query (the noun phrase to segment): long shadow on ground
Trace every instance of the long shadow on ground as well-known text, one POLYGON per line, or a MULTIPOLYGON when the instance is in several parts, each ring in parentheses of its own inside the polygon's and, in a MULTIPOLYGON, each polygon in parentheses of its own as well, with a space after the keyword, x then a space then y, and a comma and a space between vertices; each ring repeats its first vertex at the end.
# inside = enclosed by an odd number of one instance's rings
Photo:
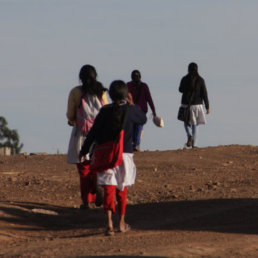
POLYGON ((185 201, 161 203, 151 203, 132 206, 128 209, 128 221, 134 220, 134 225, 135 228, 143 230, 182 230, 205 231, 210 231, 234 233, 258 234, 258 199, 213 199, 211 200, 185 201), (135 221, 134 219, 136 214, 137 218, 135 221))
MULTIPOLYGON (((143 230, 177 230, 200 231, 209 231, 235 233, 258 234, 258 199, 211 199, 213 200, 182 201, 128 205, 127 210, 127 221, 131 224, 134 229, 143 230)), ((104 227, 104 219, 103 210, 99 209, 82 211, 77 209, 64 207, 54 206, 47 204, 24 202, 0 202, 0 222, 7 222, 17 225, 16 229, 26 230, 26 225, 28 230, 49 230, 54 231, 76 229, 95 229, 104 227), (31 212, 34 208, 43 209, 57 212, 59 215, 52 215, 36 213, 31 212)))
POLYGON ((4 212, 5 216, 0 216, 0 222, 5 221, 13 224, 17 224, 17 230, 20 224, 22 231, 27 229, 23 227, 28 225, 27 230, 49 230, 53 231, 57 230, 67 230, 79 228, 86 229, 92 229, 101 227, 104 225, 103 220, 103 211, 101 208, 89 210, 82 210, 74 208, 63 207, 51 205, 43 203, 21 202, 0 202, 0 211, 4 212), (54 213, 58 215, 46 214, 49 213, 54 213))

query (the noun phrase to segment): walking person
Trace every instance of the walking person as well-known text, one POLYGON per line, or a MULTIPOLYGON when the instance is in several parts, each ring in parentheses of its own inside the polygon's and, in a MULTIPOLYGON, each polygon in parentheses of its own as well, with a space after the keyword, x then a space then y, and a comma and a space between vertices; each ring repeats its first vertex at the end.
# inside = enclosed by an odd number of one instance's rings
POLYGON ((93 142, 100 144, 115 140, 119 133, 126 117, 124 129, 123 154, 123 159, 121 164, 115 167, 102 172, 97 172, 97 184, 102 186, 104 190, 104 208, 107 218, 107 235, 114 235, 114 230, 112 216, 115 212, 115 195, 118 204, 117 206, 119 217, 119 223, 118 228, 121 233, 130 230, 130 226, 125 221, 127 190, 128 187, 135 183, 136 169, 133 158, 133 147, 132 142, 133 132, 133 128, 135 124, 143 125, 147 120, 145 113, 141 109, 134 105, 129 105, 126 101, 128 93, 128 86, 122 81, 118 80, 111 83, 109 90, 109 95, 113 102, 113 103, 103 107, 100 111, 94 122, 94 124, 87 137, 81 149, 80 156, 81 157, 88 153, 93 142))
MULTIPOLYGON (((149 88, 147 84, 141 81, 141 74, 139 70, 133 70, 131 74, 131 79, 133 80, 127 83, 127 84, 129 92, 129 97, 132 97, 134 104, 140 107, 141 111, 142 110, 146 115, 148 111, 148 105, 149 105, 152 111, 154 117, 156 117, 156 112, 155 108, 149 88)), ((143 125, 137 124, 134 125, 133 136, 133 143, 134 151, 139 151, 140 147, 141 139, 143 131, 143 125)))
POLYGON ((197 126, 206 123, 205 114, 203 106, 203 101, 206 109, 206 114, 210 113, 208 96, 206 87, 204 79, 199 75, 198 70, 198 65, 195 63, 190 63, 188 67, 188 74, 182 78, 180 83, 179 90, 182 93, 181 106, 185 107, 190 106, 190 110, 189 121, 184 121, 184 126, 187 136, 187 141, 186 146, 194 148, 197 147, 197 126))
POLYGON ((93 124, 94 120, 100 109, 105 104, 107 104, 106 90, 101 83, 97 81, 97 73, 95 67, 88 65, 84 65, 79 72, 79 78, 82 84, 73 88, 70 92, 68 100, 67 112, 66 115, 68 120, 68 124, 73 127, 69 143, 67 158, 67 163, 76 164, 80 178, 80 189, 82 202, 81 209, 93 208, 95 206, 96 194, 92 193, 95 189, 95 185, 96 178, 93 177, 89 169, 89 157, 85 156, 82 162, 78 158, 81 147, 90 129, 93 124))

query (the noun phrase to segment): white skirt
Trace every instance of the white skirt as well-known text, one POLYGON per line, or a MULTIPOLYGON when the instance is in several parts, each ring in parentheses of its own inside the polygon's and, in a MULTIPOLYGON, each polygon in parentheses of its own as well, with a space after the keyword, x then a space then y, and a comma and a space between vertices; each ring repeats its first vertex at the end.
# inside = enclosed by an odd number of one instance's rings
MULTIPOLYGON (((190 123, 191 125, 195 125, 206 124, 206 120, 203 105, 201 104, 197 104, 199 105, 191 105, 190 108, 190 123)), ((187 107, 187 105, 182 104, 183 107, 187 107)))
POLYGON ((135 183, 136 173, 136 167, 134 163, 133 157, 133 153, 123 153, 123 160, 122 164, 114 168, 108 170, 104 172, 100 172, 98 173, 98 177, 97 179, 98 185, 115 185, 117 189, 122 190, 124 190, 124 187, 133 185, 135 183))
MULTIPOLYGON (((67 157, 67 163, 73 164, 80 163, 79 158, 79 153, 86 137, 81 133, 80 129, 75 126, 74 126, 71 133, 68 150, 67 157)), ((88 157, 85 157, 85 159, 88 159, 88 157)))

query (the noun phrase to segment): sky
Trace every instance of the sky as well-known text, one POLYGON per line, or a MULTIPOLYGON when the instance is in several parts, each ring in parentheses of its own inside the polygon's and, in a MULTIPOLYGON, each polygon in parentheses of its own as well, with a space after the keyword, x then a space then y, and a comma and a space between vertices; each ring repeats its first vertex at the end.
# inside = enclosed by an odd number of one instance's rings
POLYGON ((258 59, 258 1, 248 0, 139 0, 0 0, 0 116, 6 117, 9 129, 16 129, 24 146, 21 152, 41 152, 66 154, 71 130, 67 124, 66 113, 68 96, 71 89, 80 84, 78 77, 79 69, 85 64, 90 64, 96 67, 99 81, 107 88, 114 79, 130 80, 131 70, 137 69, 141 71, 142 78, 149 86, 158 116, 162 117, 165 124, 164 128, 159 128, 154 125, 151 118, 151 111, 147 112, 148 121, 144 128, 141 150, 173 150, 183 148, 186 138, 183 123, 177 120, 177 113, 180 105, 181 95, 178 91, 180 80, 187 72, 189 62, 197 62, 199 69, 199 73, 205 80, 210 102, 210 114, 206 116, 207 124, 198 126, 198 147, 236 144, 247 145, 257 145, 258 141, 257 97, 258 93, 257 81, 258 59))

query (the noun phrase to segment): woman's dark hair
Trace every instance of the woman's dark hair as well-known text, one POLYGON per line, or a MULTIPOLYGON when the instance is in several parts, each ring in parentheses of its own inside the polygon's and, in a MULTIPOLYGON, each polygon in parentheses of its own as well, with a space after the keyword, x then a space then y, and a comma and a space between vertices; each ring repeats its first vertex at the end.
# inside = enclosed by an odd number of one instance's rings
POLYGON ((189 64, 188 67, 188 73, 192 75, 199 75, 198 72, 198 65, 195 63, 193 62, 189 64))
POLYGON ((110 97, 114 103, 113 103, 112 122, 111 120, 113 132, 114 137, 116 137, 122 128, 123 113, 123 106, 116 102, 125 100, 128 94, 128 88, 124 81, 120 80, 116 80, 112 82, 109 89, 109 93, 110 97))
POLYGON ((82 66, 79 73, 79 77, 82 83, 82 96, 83 96, 88 93, 88 94, 93 95, 97 95, 97 97, 101 98, 103 94, 103 92, 107 90, 108 89, 105 89, 101 83, 97 81, 97 73, 95 67, 87 64, 87 65, 82 66))
POLYGON ((195 87, 196 83, 200 80, 200 77, 198 71, 198 65, 195 63, 193 62, 188 65, 188 77, 190 81, 190 85, 191 89, 193 89, 194 90, 196 86, 195 87))

